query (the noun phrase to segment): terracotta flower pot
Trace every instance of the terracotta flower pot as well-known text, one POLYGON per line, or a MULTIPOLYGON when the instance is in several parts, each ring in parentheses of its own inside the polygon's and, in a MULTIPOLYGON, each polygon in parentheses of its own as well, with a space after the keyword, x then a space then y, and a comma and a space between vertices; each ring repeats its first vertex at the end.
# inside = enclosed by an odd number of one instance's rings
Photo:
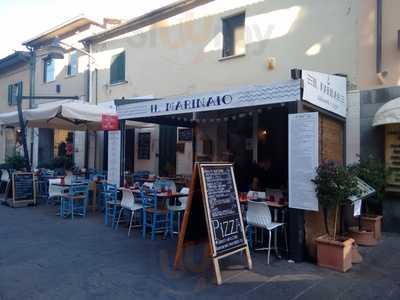
POLYGON ((380 240, 382 235, 381 231, 382 223, 382 216, 361 216, 361 220, 360 227, 363 230, 368 231, 372 231, 374 234, 374 238, 379 241, 380 240))
POLYGON ((319 266, 329 268, 337 271, 344 272, 348 271, 352 266, 352 249, 354 241, 352 238, 341 238, 334 240, 327 235, 318 237, 316 240, 317 246, 317 262, 319 266))
POLYGON ((353 244, 352 251, 352 264, 358 264, 362 263, 363 259, 360 253, 359 254, 358 246, 355 244, 353 244))
POLYGON ((355 243, 361 246, 375 246, 377 245, 377 241, 374 236, 374 232, 360 229, 357 227, 350 227, 347 236, 355 240, 355 243))

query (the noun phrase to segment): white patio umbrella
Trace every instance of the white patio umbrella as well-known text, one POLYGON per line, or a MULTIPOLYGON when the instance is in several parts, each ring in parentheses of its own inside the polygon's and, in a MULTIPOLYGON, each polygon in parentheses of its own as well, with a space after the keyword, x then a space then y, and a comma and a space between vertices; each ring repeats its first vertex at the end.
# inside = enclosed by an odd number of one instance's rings
MULTIPOLYGON (((63 129, 79 131, 94 130, 94 131, 101 130, 102 115, 116 115, 115 111, 109 108, 91 104, 87 102, 74 100, 66 100, 41 105, 37 108, 23 110, 23 116, 27 127, 36 128, 42 128, 63 129)), ((18 112, 12 112, 0 114, 0 124, 5 125, 14 125, 18 126, 19 122, 18 112)), ((126 125, 130 127, 136 127, 138 128, 149 127, 148 124, 137 122, 130 122, 126 125)))
POLYGON ((378 126, 392 124, 400 123, 400 98, 396 98, 396 99, 390 101, 382 106, 376 113, 373 122, 373 126, 378 126))

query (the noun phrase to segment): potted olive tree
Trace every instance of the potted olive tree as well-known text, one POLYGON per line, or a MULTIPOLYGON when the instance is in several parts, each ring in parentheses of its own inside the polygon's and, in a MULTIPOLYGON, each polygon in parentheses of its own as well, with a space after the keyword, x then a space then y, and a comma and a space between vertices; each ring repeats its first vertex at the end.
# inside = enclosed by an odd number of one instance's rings
POLYGON ((361 230, 368 232, 373 232, 373 236, 375 240, 381 240, 381 231, 382 217, 381 213, 382 209, 382 205, 385 195, 386 182, 388 176, 390 175, 384 163, 370 155, 367 159, 361 159, 360 162, 351 166, 351 171, 358 177, 374 188, 376 192, 375 196, 365 200, 365 212, 361 215, 359 224, 361 230))
POLYGON ((343 237, 338 235, 338 225, 340 221, 340 209, 346 202, 350 195, 358 194, 357 181, 348 168, 344 166, 340 166, 334 162, 323 162, 317 169, 317 176, 312 180, 315 184, 315 188, 319 203, 323 211, 326 234, 316 239, 317 247, 317 262, 319 266, 330 268, 338 271, 345 272, 352 267, 352 251, 354 240, 350 238, 343 237))

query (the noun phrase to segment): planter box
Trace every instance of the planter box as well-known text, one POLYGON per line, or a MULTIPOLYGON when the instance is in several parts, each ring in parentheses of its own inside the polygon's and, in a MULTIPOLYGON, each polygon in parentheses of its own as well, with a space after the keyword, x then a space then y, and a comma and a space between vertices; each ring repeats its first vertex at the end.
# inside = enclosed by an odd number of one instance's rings
POLYGON ((361 216, 360 226, 361 230, 370 231, 374 233, 374 238, 378 241, 380 240, 382 235, 381 231, 382 223, 382 216, 361 216))
POLYGON ((355 240, 355 243, 361 246, 376 246, 378 242, 375 238, 374 236, 374 232, 371 231, 361 230, 357 227, 350 227, 347 236, 355 240))
POLYGON ((329 268, 341 272, 345 272, 349 270, 352 266, 352 248, 355 241, 351 238, 339 238, 339 240, 332 240, 332 238, 327 235, 316 238, 317 248, 317 261, 319 266, 329 268))

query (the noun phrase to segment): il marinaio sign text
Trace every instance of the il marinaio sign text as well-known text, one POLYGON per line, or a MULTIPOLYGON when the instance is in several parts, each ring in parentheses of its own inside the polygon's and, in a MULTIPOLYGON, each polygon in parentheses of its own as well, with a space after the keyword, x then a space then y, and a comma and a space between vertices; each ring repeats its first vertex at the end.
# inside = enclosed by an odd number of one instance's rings
POLYGON ((117 106, 117 110, 119 119, 133 119, 189 113, 238 108, 243 107, 256 106, 296 101, 300 100, 300 80, 293 80, 288 82, 272 85, 259 85, 205 94, 198 94, 190 96, 184 96, 174 97, 157 100, 150 100, 117 106))

